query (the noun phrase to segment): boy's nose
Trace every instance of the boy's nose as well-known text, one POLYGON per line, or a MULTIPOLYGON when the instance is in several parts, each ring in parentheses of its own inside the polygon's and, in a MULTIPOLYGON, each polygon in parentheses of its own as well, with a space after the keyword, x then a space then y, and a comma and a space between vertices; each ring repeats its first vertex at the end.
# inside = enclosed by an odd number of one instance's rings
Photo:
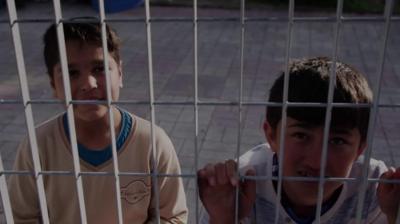
POLYGON ((84 91, 88 91, 94 89, 98 87, 97 84, 97 79, 92 75, 88 75, 83 77, 82 76, 81 86, 81 90, 84 91))
POLYGON ((318 140, 311 143, 305 153, 305 165, 312 169, 319 172, 321 168, 321 160, 322 152, 323 142, 318 140))

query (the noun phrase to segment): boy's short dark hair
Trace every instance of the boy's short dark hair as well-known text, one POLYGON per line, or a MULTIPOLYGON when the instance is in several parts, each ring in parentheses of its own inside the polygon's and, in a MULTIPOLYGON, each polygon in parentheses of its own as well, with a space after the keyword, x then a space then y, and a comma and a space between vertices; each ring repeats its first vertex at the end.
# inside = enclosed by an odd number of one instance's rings
MULTIPOLYGON (((327 103, 328 98, 329 80, 333 62, 327 58, 318 57, 309 59, 297 60, 290 63, 289 70, 289 83, 288 102, 302 102, 327 103)), ((350 66, 340 62, 336 62, 336 82, 334 86, 334 93, 333 102, 338 103, 347 103, 368 104, 372 103, 372 92, 365 77, 355 69, 350 66)), ((332 112, 331 127, 357 128, 360 132, 362 141, 365 141, 368 128, 370 109, 369 107, 338 107, 334 106, 332 112)), ((325 117, 326 107, 291 107, 289 106, 287 110, 287 116, 297 120, 306 122, 317 126, 324 125, 325 117)), ((282 102, 283 97, 284 75, 283 72, 273 85, 270 91, 269 102, 282 102)), ((266 118, 272 128, 276 129, 282 115, 282 106, 267 106, 266 118)))
MULTIPOLYGON (((70 20, 63 23, 65 42, 70 41, 78 41, 83 44, 93 44, 97 46, 102 47, 101 31, 101 24, 96 21, 96 18, 87 18, 84 17, 80 18, 74 18, 70 20)), ((46 31, 43 37, 44 45, 44 54, 45 62, 49 76, 52 78, 53 76, 53 68, 56 64, 60 62, 59 56, 58 39, 57 41, 56 25, 52 24, 46 31)), ((118 64, 120 60, 120 40, 115 31, 106 24, 106 33, 108 51, 113 58, 118 64)))

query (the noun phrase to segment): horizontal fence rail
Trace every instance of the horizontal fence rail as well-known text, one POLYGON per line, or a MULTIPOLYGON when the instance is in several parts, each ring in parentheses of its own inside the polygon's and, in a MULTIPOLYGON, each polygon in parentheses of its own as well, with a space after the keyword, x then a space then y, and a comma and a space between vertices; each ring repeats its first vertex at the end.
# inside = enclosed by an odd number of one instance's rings
MULTIPOLYGON (((107 100, 73 100, 71 94, 66 47, 64 37, 63 24, 72 22, 61 14, 61 0, 53 0, 55 18, 32 18, 18 19, 14 0, 7 0, 9 19, 0 19, 0 24, 9 24, 15 51, 16 63, 22 96, 16 99, 0 98, 0 105, 23 105, 24 113, 34 166, 34 171, 4 170, 3 159, 0 155, 0 190, 5 216, 7 223, 14 223, 6 182, 10 175, 33 176, 37 187, 43 223, 50 223, 43 178, 50 176, 71 176, 75 178, 81 222, 88 223, 82 176, 109 176, 114 178, 117 215, 116 222, 123 224, 124 218, 120 189, 121 187, 120 178, 129 176, 142 177, 150 177, 152 181, 152 198, 154 196, 156 223, 161 223, 160 214, 160 200, 159 177, 178 178, 193 180, 195 199, 191 198, 189 203, 194 203, 194 211, 190 211, 190 216, 194 216, 195 223, 200 223, 200 219, 202 206, 198 199, 197 172, 176 174, 160 173, 157 169, 157 144, 155 135, 156 121, 156 106, 193 106, 193 134, 194 156, 193 167, 194 171, 198 170, 201 145, 199 112, 202 106, 234 107, 236 111, 237 139, 235 143, 235 161, 240 162, 244 121, 244 107, 280 107, 282 111, 282 126, 287 127, 287 108, 326 108, 324 123, 323 145, 321 156, 321 173, 315 177, 283 176, 286 128, 280 129, 279 172, 277 176, 245 176, 237 173, 241 180, 277 181, 276 192, 277 190, 276 204, 281 203, 283 193, 283 181, 298 181, 317 182, 319 191, 315 214, 315 223, 321 223, 321 215, 324 193, 324 186, 327 182, 362 183, 362 187, 358 193, 358 202, 356 210, 357 224, 362 222, 365 198, 368 185, 377 183, 400 184, 400 180, 382 180, 378 178, 369 178, 368 168, 371 157, 379 110, 385 108, 396 109, 400 108, 400 103, 379 102, 390 28, 391 24, 400 22, 400 16, 393 15, 392 8, 395 1, 387 0, 384 15, 370 16, 343 16, 343 0, 337 0, 336 16, 295 16, 295 0, 289 0, 287 16, 247 16, 245 0, 240 1, 240 16, 198 16, 197 0, 193 0, 193 16, 183 16, 171 17, 151 16, 150 0, 144 0, 145 16, 128 18, 107 18, 103 1, 99 0, 99 18, 72 21, 75 23, 95 22, 101 24, 103 53, 106 76, 107 100), (336 66, 331 70, 327 103, 289 102, 289 66, 292 55, 291 51, 296 37, 293 33, 294 27, 298 24, 315 22, 331 23, 334 27, 333 44, 331 57, 334 65, 338 58, 339 41, 343 25, 347 23, 379 23, 384 29, 381 42, 377 43, 380 49, 377 74, 373 91, 374 99, 372 104, 337 103, 333 100, 336 72, 336 66), (235 35, 241 40, 237 44, 240 65, 237 80, 239 84, 237 100, 200 100, 199 95, 199 68, 198 64, 199 50, 199 38, 198 23, 231 22, 237 24, 238 30, 235 35), (248 100, 244 98, 244 85, 246 50, 246 29, 248 24, 253 24, 258 22, 275 23, 287 28, 285 32, 284 57, 285 73, 283 98, 282 102, 271 102, 260 100, 248 100), (153 24, 169 22, 193 24, 193 52, 191 56, 193 60, 193 100, 159 100, 155 98, 153 54, 153 24), (111 75, 109 71, 106 26, 113 23, 145 23, 146 48, 147 60, 148 100, 112 100, 111 75), (59 45, 60 61, 64 85, 65 101, 54 99, 32 99, 29 94, 29 89, 19 27, 20 24, 38 24, 41 23, 57 23, 57 37, 59 45), (371 113, 367 138, 368 146, 364 154, 363 175, 357 178, 347 177, 325 177, 325 170, 328 154, 328 141, 331 122, 331 113, 334 108, 369 108, 371 113), (152 151, 151 159, 152 173, 120 171, 112 106, 131 105, 148 106, 151 135, 150 144, 152 151), (113 172, 90 172, 82 171, 75 128, 73 106, 82 104, 107 105, 110 125, 113 172), (32 105, 65 105, 71 139, 71 148, 73 156, 73 171, 42 170, 32 110, 32 105)), ((236 191, 235 223, 239 223, 239 187, 236 191)), ((279 224, 282 211, 280 206, 276 206, 275 211, 274 223, 279 224)), ((400 224, 400 215, 398 211, 396 224, 400 224)))

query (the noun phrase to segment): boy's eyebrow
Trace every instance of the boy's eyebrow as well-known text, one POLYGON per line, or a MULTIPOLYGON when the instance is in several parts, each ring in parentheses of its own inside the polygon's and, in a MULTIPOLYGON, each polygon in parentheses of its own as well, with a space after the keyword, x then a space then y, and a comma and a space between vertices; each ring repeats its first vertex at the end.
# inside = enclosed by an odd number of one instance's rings
POLYGON ((104 64, 104 60, 96 59, 91 62, 93 64, 104 64))
POLYGON ((69 70, 70 68, 74 68, 75 66, 75 64, 71 63, 69 63, 68 66, 69 70))
POLYGON ((336 134, 350 134, 351 132, 350 130, 353 128, 343 127, 331 127, 330 133, 331 132, 332 132, 336 134))
POLYGON ((305 122, 295 122, 295 123, 288 125, 288 128, 292 127, 307 128, 314 128, 318 126, 305 122))
MULTIPOLYGON (((340 126, 331 126, 330 128, 330 132, 332 132, 336 134, 349 134, 352 132, 349 130, 353 129, 351 128, 340 126)), ((293 127, 303 128, 305 129, 316 128, 320 126, 318 125, 317 125, 305 122, 298 122, 288 125, 288 128, 293 127)), ((323 125, 322 126, 323 128, 323 125)))
MULTIPOLYGON (((100 60, 94 60, 90 63, 93 65, 103 65, 104 61, 99 59, 100 60)), ((73 63, 69 63, 67 66, 69 70, 73 69, 77 66, 73 63)), ((62 70, 61 65, 57 64, 56 66, 55 64, 57 71, 61 72, 62 70)))
MULTIPOLYGON (((62 71, 62 68, 60 64, 59 63, 55 65, 57 71, 60 72, 62 71)), ((69 71, 72 67, 73 69, 75 65, 73 64, 68 64, 67 67, 69 71)))

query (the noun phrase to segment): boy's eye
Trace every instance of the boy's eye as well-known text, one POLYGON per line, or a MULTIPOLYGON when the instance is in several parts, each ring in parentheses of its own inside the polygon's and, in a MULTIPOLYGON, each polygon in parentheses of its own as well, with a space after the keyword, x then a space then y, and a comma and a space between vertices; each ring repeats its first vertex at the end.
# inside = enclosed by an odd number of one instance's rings
POLYGON ((329 139, 329 144, 338 146, 346 144, 348 142, 344 139, 339 137, 336 137, 329 139))
POLYGON ((104 66, 96 66, 95 68, 94 66, 93 73, 96 74, 103 74, 104 72, 104 66))
POLYGON ((308 137, 309 136, 305 133, 300 132, 296 132, 292 134, 291 135, 291 136, 298 140, 306 140, 308 137))
POLYGON ((69 74, 71 78, 74 78, 78 77, 79 73, 79 71, 77 70, 69 70, 69 74))

